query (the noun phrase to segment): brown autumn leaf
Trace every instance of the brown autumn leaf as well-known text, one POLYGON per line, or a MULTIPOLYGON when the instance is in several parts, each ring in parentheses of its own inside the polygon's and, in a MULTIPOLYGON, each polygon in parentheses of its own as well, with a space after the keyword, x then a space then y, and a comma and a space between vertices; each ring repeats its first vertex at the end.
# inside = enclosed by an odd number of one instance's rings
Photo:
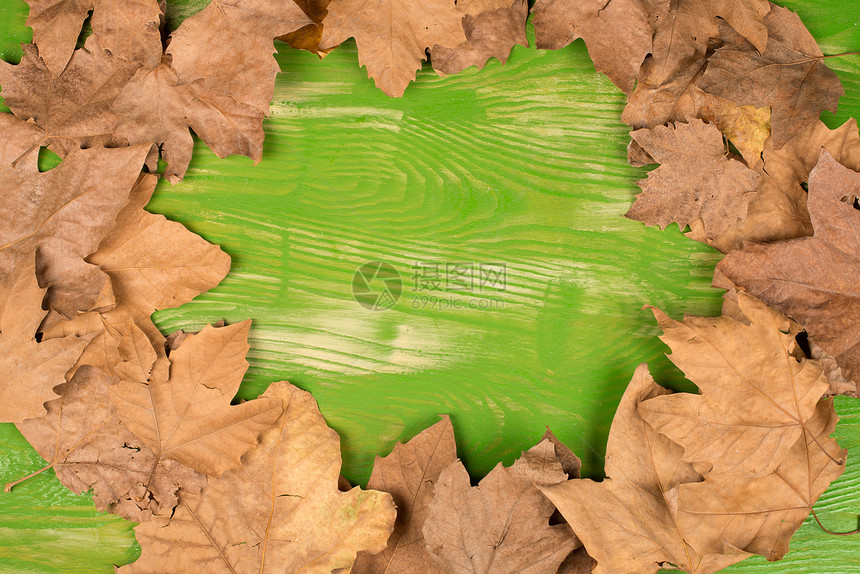
MULTIPOLYGON (((751 105, 741 106, 730 100, 703 91, 699 86, 707 61, 707 55, 698 52, 682 62, 676 74, 662 81, 657 75, 658 67, 653 57, 646 58, 639 73, 637 87, 630 96, 622 114, 622 120, 635 129, 651 128, 670 122, 687 122, 695 118, 714 124, 726 138, 730 140, 743 156, 749 167, 753 167, 761 161, 761 153, 770 134, 771 110, 766 106, 757 108, 751 105)), ((721 33, 727 28, 723 24, 721 33)))
MULTIPOLYGON (((822 349, 809 340, 802 326, 794 321, 789 319, 788 331, 797 337, 798 343, 789 353, 797 360, 812 359, 819 363, 828 380, 829 388, 824 394, 824 398, 840 394, 851 396, 856 396, 857 388, 854 382, 846 380, 842 375, 841 370, 834 359, 822 349), (800 341, 805 338, 805 345, 800 341)), ((738 300, 738 291, 731 290, 724 293, 721 314, 748 325, 750 321, 741 309, 738 300)))
POLYGON ((740 105, 771 106, 774 147, 778 149, 808 126, 815 123, 823 110, 835 112, 838 100, 845 92, 836 74, 823 63, 821 51, 797 15, 787 9, 774 5, 764 20, 770 37, 765 50, 761 53, 749 42, 733 42, 718 49, 709 59, 700 86, 705 91, 731 100, 740 105))
POLYGON ((596 70, 606 74, 612 82, 628 95, 632 93, 643 61, 651 51, 658 3, 650 0, 614 0, 610 3, 603 0, 537 0, 532 9, 537 48, 559 50, 579 38, 583 38, 596 70))
POLYGON ((675 72, 667 77, 661 72, 660 64, 651 54, 646 58, 638 72, 636 88, 629 97, 621 117, 625 123, 636 129, 651 128, 670 122, 686 122, 690 118, 711 119, 703 116, 702 110, 705 106, 705 95, 698 86, 707 63, 706 53, 696 52, 679 63, 675 72))
POLYGON ((528 15, 528 4, 526 0, 459 0, 456 8, 465 15, 461 23, 467 40, 456 46, 434 45, 430 51, 431 63, 435 71, 441 75, 455 74, 471 66, 481 69, 491 57, 496 57, 503 65, 507 60, 508 56, 515 45, 528 46, 526 31, 526 22, 528 15))
POLYGON ((808 516, 818 498, 844 470, 846 453, 830 436, 838 420, 832 399, 819 402, 804 431, 772 474, 754 478, 743 475, 726 475, 719 477, 707 477, 703 482, 681 485, 671 494, 673 506, 677 509, 677 520, 689 543, 700 552, 717 552, 727 543, 751 553, 759 554, 770 560, 780 560, 788 550, 790 538, 808 516))
POLYGON ((820 362, 828 380, 830 387, 824 396, 827 397, 838 395, 843 395, 855 398, 860 398, 860 391, 855 381, 849 381, 844 377, 841 369, 835 359, 813 342, 809 342, 810 352, 810 357, 820 362))
POLYGON ((649 156, 662 165, 637 184, 643 189, 625 216, 652 225, 657 225, 662 229, 674 221, 682 229, 701 218, 708 238, 717 237, 746 217, 749 199, 756 189, 757 175, 739 161, 727 158, 721 132, 714 126, 695 119, 686 124, 677 124, 633 131, 631 136, 649 156))
POLYGON ((165 459, 172 459, 205 474, 219 476, 228 470, 239 467, 242 455, 255 446, 261 433, 278 418, 281 412, 280 401, 264 399, 232 406, 231 401, 238 389, 248 365, 245 358, 250 321, 219 328, 208 326, 199 333, 188 337, 182 346, 171 353, 169 378, 162 376, 148 380, 122 381, 111 387, 111 393, 120 421, 156 453, 154 464, 165 459))
MULTIPOLYGON (((155 68, 139 68, 110 103, 111 136, 116 143, 125 145, 141 141, 152 141, 157 145, 162 159, 167 163, 163 176, 172 183, 176 183, 183 178, 192 158, 194 141, 190 131, 199 119, 188 109, 196 95, 187 87, 179 84, 176 72, 166 58, 155 68)), ((255 123, 252 115, 237 102, 233 101, 221 118, 229 139, 242 142, 242 149, 250 149, 243 137, 250 133, 255 145, 262 145, 262 136, 258 137, 254 134, 255 123), (240 111, 234 114, 236 107, 240 111)), ((147 160, 147 167, 151 172, 157 169, 158 154, 151 154, 147 160)))
MULTIPOLYGON (((195 335, 199 333, 199 331, 187 331, 180 329, 169 334, 165 339, 165 347, 168 355, 175 350, 191 335, 195 335)), ((213 327, 219 328, 226 325, 225 319, 222 319, 212 324, 213 327)))
POLYGON ((185 21, 172 33, 166 53, 172 58, 172 64, 182 84, 189 86, 197 97, 215 101, 226 101, 231 97, 267 115, 274 87, 274 80, 280 69, 274 57, 274 39, 313 22, 294 1, 270 0, 213 0, 207 7, 185 21))
POLYGON ((582 465, 581 460, 566 445, 561 442, 548 427, 541 440, 548 440, 553 445, 555 456, 562 466, 562 470, 568 475, 568 478, 580 478, 581 467, 582 465))
POLYGON ((49 465, 22 479, 6 485, 7 492, 16 484, 50 468, 54 470, 59 480, 68 488, 78 494, 92 490, 97 508, 118 514, 129 520, 140 522, 161 515, 169 515, 178 503, 177 492, 180 487, 186 492, 198 492, 205 483, 205 477, 173 460, 162 460, 155 464, 155 472, 151 475, 156 454, 119 422, 110 399, 110 387, 116 382, 106 372, 91 366, 81 366, 71 380, 60 387, 60 397, 47 403, 47 415, 18 423, 17 428, 49 465))
POLYGON ((661 4, 654 37, 652 54, 654 65, 653 75, 657 84, 662 84, 674 76, 684 67, 686 62, 698 54, 706 55, 709 40, 719 36, 719 28, 717 18, 718 3, 712 2, 702 2, 698 0, 667 0, 661 4))
MULTIPOLYGON (((84 48, 75 51, 67 68, 55 77, 40 58, 34 46, 25 47, 25 58, 16 66, 0 62, 0 83, 7 106, 21 119, 33 119, 44 131, 44 142, 61 156, 81 147, 134 145, 151 141, 158 145, 167 164, 164 177, 174 183, 183 178, 191 158, 193 142, 189 129, 193 129, 217 155, 244 154, 257 161, 261 160, 263 139, 262 121, 268 114, 276 74, 280 71, 274 56, 274 38, 312 22, 295 3, 272 0, 217 0, 182 23, 172 35, 166 55, 162 54, 160 41, 143 62, 126 60, 101 47, 98 35, 89 37, 84 48)), ((152 172, 157 168, 157 155, 151 154, 146 163, 152 172)))
POLYGON ((409 83, 415 79, 416 75, 426 57, 426 51, 436 45, 445 46, 458 46, 467 41, 462 22, 464 14, 458 11, 454 0, 427 0, 423 3, 410 0, 332 0, 329 5, 320 44, 323 49, 330 48, 340 44, 350 37, 355 37, 358 51, 359 65, 367 68, 368 76, 374 79, 376 86, 389 96, 401 97, 409 83), (386 18, 380 19, 379 14, 387 14, 386 18))
MULTIPOLYGON (((183 178, 192 157, 193 141, 190 130, 194 130, 220 158, 235 154, 243 154, 257 161, 261 160, 264 135, 261 122, 268 114, 276 75, 280 70, 274 57, 274 38, 302 27, 311 21, 294 2, 281 3, 274 0, 256 0, 244 2, 215 0, 201 11, 184 21, 172 35, 165 57, 155 66, 139 68, 110 103, 113 138, 121 144, 149 141, 156 142, 167 165, 164 177, 174 184, 183 178)), ((155 158, 149 158, 149 169, 156 170, 155 158)))
POLYGON ((759 50, 765 50, 768 40, 768 30, 764 20, 770 9, 769 0, 713 0, 705 2, 698 0, 652 0, 652 13, 657 14, 652 54, 654 62, 652 73, 657 84, 663 84, 684 68, 690 60, 707 53, 711 40, 726 36, 725 27, 718 18, 728 23, 733 37, 747 40, 759 50))
POLYGON ((716 286, 727 288, 737 285, 798 321, 807 330, 810 340, 819 346, 836 360, 847 380, 860 381, 860 332, 856 327, 860 318, 860 259, 860 212, 853 205, 860 193, 860 174, 837 163, 826 149, 821 149, 819 163, 810 174, 808 207, 814 232, 814 236, 767 244, 752 244, 730 254, 718 264, 714 282, 716 286))
POLYGON ((20 422, 30 418, 42 416, 46 412, 43 403, 57 397, 52 388, 66 381, 64 376, 75 363, 88 342, 86 338, 70 336, 37 343, 36 333, 45 315, 41 305, 46 290, 40 288, 36 280, 34 259, 20 261, 19 265, 9 272, 0 288, 0 383, 0 422, 20 422))
POLYGON ((210 573, 260 572, 264 574, 279 572, 318 574, 349 571, 358 551, 380 552, 384 549, 394 523, 396 510, 389 494, 355 487, 347 492, 339 492, 340 442, 337 433, 328 427, 311 395, 285 382, 272 384, 260 398, 247 402, 276 401, 283 405, 283 414, 262 435, 261 444, 243 457, 241 467, 227 472, 219 478, 210 478, 200 494, 181 494, 180 503, 169 523, 153 520, 134 528, 143 552, 137 561, 118 570, 122 574, 141 572, 180 573, 203 571, 210 573))
POLYGON ((754 45, 756 49, 762 52, 766 49, 768 41, 768 29, 763 20, 771 10, 772 5, 769 0, 714 0, 716 14, 730 25, 732 29, 754 45))
POLYGON ((806 127, 779 149, 775 149, 773 138, 767 140, 763 149, 764 171, 777 180, 781 188, 791 188, 808 181, 809 175, 818 162, 821 149, 826 149, 835 160, 845 166, 856 171, 860 170, 860 139, 856 120, 851 118, 838 128, 832 130, 819 120, 806 127))
MULTIPOLYGON (((201 93, 191 86, 181 83, 175 70, 166 59, 156 68, 140 68, 111 103, 110 112, 116 123, 111 127, 115 141, 122 145, 143 141, 154 141, 158 146, 163 160, 168 163, 163 176, 172 183, 177 183, 184 177, 192 157, 194 143, 191 129, 221 158, 235 153, 245 155, 257 161, 261 160, 264 136, 261 123, 268 113, 268 99, 264 111, 241 100, 239 94, 223 95, 217 92, 201 93)), ((150 155, 146 166, 152 171, 157 170, 157 155, 150 155)), ((274 86, 274 74, 270 85, 274 86)))
POLYGON ((83 313, 70 320, 60 320, 52 323, 49 316, 43 323, 43 341, 70 336, 84 337, 90 340, 72 369, 68 373, 67 378, 72 376, 77 370, 86 365, 102 369, 110 376, 118 379, 131 381, 146 380, 152 376, 153 369, 166 369, 169 365, 156 359, 166 358, 163 337, 149 320, 141 318, 133 309, 122 303, 109 311, 83 313), (146 321, 151 325, 147 329, 146 321))
POLYGON ((555 453, 555 445, 549 440, 544 440, 527 451, 510 467, 498 465, 473 488, 464 465, 458 461, 445 468, 440 474, 423 528, 426 549, 448 574, 503 573, 556 574, 560 565, 579 543, 567 524, 550 525, 549 520, 555 510, 552 504, 537 488, 563 482, 567 477, 555 453))
POLYGON ((443 570, 425 549, 422 530, 434 492, 434 486, 443 470, 457 460, 454 432, 449 417, 443 416, 439 422, 426 429, 405 444, 398 443, 390 454, 383 458, 377 457, 367 488, 390 493, 397 508, 397 518, 386 548, 378 554, 359 553, 352 570, 353 574, 405 574, 418 571, 424 574, 441 574, 443 570))
POLYGON ((731 473, 753 477, 771 474, 805 430, 820 398, 828 388, 827 378, 818 362, 795 356, 797 325, 777 311, 745 293, 737 293, 738 306, 749 323, 729 317, 703 317, 685 316, 684 321, 675 321, 656 308, 651 308, 663 332, 661 340, 671 348, 670 360, 684 372, 685 376, 699 386, 701 394, 679 393, 643 402, 639 412, 649 425, 685 449, 683 460, 692 464, 699 474, 717 475, 731 473))
POLYGON ((319 45, 322 35, 327 8, 331 0, 295 0, 296 3, 313 22, 306 25, 293 32, 289 33, 278 38, 293 48, 306 50, 316 54, 322 58, 334 48, 321 49, 319 45))
POLYGON ((792 239, 812 235, 813 231, 807 207, 807 193, 802 186, 816 162, 821 148, 827 149, 836 160, 853 169, 860 169, 860 138, 858 138, 856 121, 852 119, 833 131, 819 121, 803 130, 778 150, 774 150, 772 137, 763 142, 760 163, 754 167, 759 176, 758 189, 750 200, 747 216, 739 225, 729 228, 719 237, 706 238, 700 225, 693 223, 690 237, 700 241, 705 241, 724 252, 729 252, 741 248, 744 242, 763 242, 792 239))
POLYGON ((229 271, 230 258, 218 248, 176 223, 144 210, 152 195, 158 178, 151 174, 143 174, 131 192, 129 201, 117 217, 115 225, 88 260, 109 276, 118 304, 112 309, 80 314, 68 321, 53 321, 49 318, 43 326, 45 340, 71 335, 92 337, 75 367, 93 365, 122 380, 143 381, 151 378, 153 369, 167 369, 165 339, 149 318, 154 311, 184 304, 197 295, 216 286, 229 271))
POLYGON ((47 66, 34 45, 24 45, 21 62, 16 66, 0 60, 0 94, 13 113, 23 120, 32 120, 42 133, 40 145, 45 145, 62 157, 77 149, 117 144, 114 132, 117 119, 110 109, 112 103, 141 64, 126 61, 112 55, 98 45, 95 36, 87 38, 84 48, 75 51, 63 73, 55 76, 47 66))
POLYGON ((571 553, 560 566, 557 574, 591 574, 598 563, 589 555, 584 547, 581 546, 571 553))
POLYGON ((5 113, 0 113, 0 134, 3 138, 4 145, 0 149, 0 177, 3 177, 5 170, 14 168, 14 163, 24 154, 38 146, 41 139, 41 130, 32 123, 23 121, 11 114, 5 113))
POLYGON ((219 248, 186 229, 182 224, 168 220, 163 215, 150 213, 144 209, 150 200, 157 182, 157 176, 146 174, 131 191, 129 202, 116 219, 116 225, 100 244, 97 251, 86 259, 109 276, 117 299, 139 311, 145 318, 157 310, 177 307, 218 285, 230 270, 230 257, 219 248))
POLYGON ((149 75, 139 72, 115 103, 113 111, 125 119, 118 129, 129 141, 152 140, 171 149, 178 160, 165 175, 172 183, 183 177, 191 156, 191 143, 188 128, 193 129, 219 157, 235 154, 245 155, 256 161, 262 160, 263 131, 262 120, 268 116, 276 75, 281 71, 274 57, 274 39, 313 23, 295 2, 274 0, 213 0, 207 7, 186 20, 172 33, 166 53, 170 60, 154 68, 149 75), (135 106, 147 106, 147 113, 136 119, 135 106), (179 113, 188 116, 185 122, 177 121, 179 113))
POLYGON ((113 226, 116 216, 128 200, 128 194, 139 174, 149 146, 137 146, 123 149, 96 148, 71 152, 57 167, 41 174, 38 167, 38 146, 32 149, 19 158, 14 166, 0 170, 0 187, 5 191, 0 200, 0 218, 6 223, 0 231, 0 273, 5 277, 22 260, 31 258, 38 251, 37 268, 42 286, 49 287, 47 306, 67 316, 87 310, 106 298, 110 300, 109 278, 94 266, 84 263, 84 258, 94 252, 101 240, 113 226))
POLYGON ((118 57, 151 65, 158 64, 158 56, 153 60, 153 55, 161 52, 161 22, 163 15, 158 0, 124 0, 120 2, 109 0, 26 0, 30 7, 27 23, 33 30, 33 42, 39 49, 39 53, 47 68, 53 76, 60 76, 71 59, 86 19, 91 11, 91 25, 101 47, 118 57))
POLYGON ((681 460, 683 449, 650 427, 639 415, 638 406, 643 401, 670 393, 653 381, 645 364, 638 367, 620 403, 613 420, 608 439, 605 469, 608 478, 601 482, 584 479, 569 480, 553 486, 541 487, 541 491, 555 504, 597 563, 594 574, 655 574, 663 568, 671 566, 693 574, 709 574, 742 560, 749 555, 727 546, 718 551, 704 554, 696 552, 682 535, 670 508, 669 493, 680 484, 695 483, 701 478, 690 465, 681 460))
POLYGON ((781 240, 810 235, 812 231, 806 204, 806 193, 799 183, 785 188, 779 182, 764 171, 762 165, 758 165, 755 170, 758 176, 758 187, 750 199, 746 218, 734 226, 728 227, 718 236, 707 236, 700 222, 694 222, 687 236, 693 239, 707 243, 725 253, 740 249, 745 242, 759 242, 781 240))

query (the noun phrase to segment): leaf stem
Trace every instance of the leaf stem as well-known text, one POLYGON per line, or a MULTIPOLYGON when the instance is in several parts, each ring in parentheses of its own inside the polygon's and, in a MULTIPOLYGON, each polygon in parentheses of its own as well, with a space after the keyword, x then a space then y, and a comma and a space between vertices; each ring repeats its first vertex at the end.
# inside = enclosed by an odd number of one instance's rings
POLYGON ((843 53, 828 55, 824 55, 820 57, 821 59, 838 57, 856 55, 860 55, 860 52, 843 52, 843 53))
POLYGON ((819 519, 814 509, 811 509, 811 513, 820 528, 825 532, 831 535, 838 536, 848 536, 858 534, 860 534, 860 527, 852 531, 846 532, 838 532, 832 531, 825 527, 819 519))
POLYGON ((50 463, 34 472, 15 481, 5 484, 4 491, 8 493, 18 484, 38 475, 50 468, 54 467, 54 463, 50 463))
POLYGON ((819 442, 818 438, 814 433, 810 432, 806 428, 803 424, 804 431, 809 433, 810 437, 812 440, 830 460, 830 461, 839 466, 844 466, 846 461, 837 459, 827 451, 827 449, 819 442))

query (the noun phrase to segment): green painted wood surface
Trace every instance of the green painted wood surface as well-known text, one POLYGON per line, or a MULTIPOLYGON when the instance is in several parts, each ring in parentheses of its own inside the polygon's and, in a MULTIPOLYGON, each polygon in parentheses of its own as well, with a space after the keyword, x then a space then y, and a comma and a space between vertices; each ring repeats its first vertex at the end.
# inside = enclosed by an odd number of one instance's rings
MULTIPOLYGON (((233 270, 220 287, 181 308, 156 314, 162 330, 193 329, 223 317, 230 321, 253 318, 249 371, 239 396, 254 397, 271 381, 285 379, 313 392, 330 424, 343 435, 344 473, 352 482, 365 483, 376 454, 388 454, 395 441, 409 438, 445 412, 452 415, 462 458, 476 477, 500 461, 509 463, 539 438, 547 424, 584 459, 586 475, 601 477, 607 431, 616 405, 637 363, 649 362, 658 381, 675 388, 691 388, 665 358, 654 321, 641 305, 651 303, 673 314, 719 314, 720 292, 709 285, 719 253, 685 238, 675 226, 662 232, 622 218, 646 171, 626 165, 627 128, 619 120, 625 97, 594 70, 581 41, 557 53, 517 47, 506 67, 495 63, 444 80, 425 70, 403 99, 385 98, 358 67, 354 44, 343 45, 324 60, 279 45, 280 68, 263 161, 257 166, 241 156, 221 161, 200 143, 187 178, 179 185, 160 184, 150 209, 179 221, 232 254, 233 270), (417 291, 413 278, 415 262, 506 264, 506 289, 462 294, 417 291), (403 294, 392 309, 366 311, 354 299, 350 287, 357 267, 372 260, 387 260, 403 274, 403 294), (429 308, 425 296, 458 301, 467 308, 429 308)), ((87 496, 73 496, 48 472, 0 496, 0 572, 103 572, 134 559, 138 551, 129 522, 96 512, 87 496)), ((754 559, 727 570, 736 573, 846 574, 860 571, 860 540, 830 537, 808 522, 792 542, 793 552, 780 564, 754 559)), ((857 6, 825 0, 791 1, 827 53, 860 49, 857 6)), ((845 473, 816 507, 832 529, 851 530, 860 514, 860 464, 854 454, 845 473)), ((0 426, 0 481, 6 482, 44 464, 10 424, 0 426)), ((15 61, 28 34, 25 5, 17 0, 0 0, 0 56, 15 61)), ((831 127, 860 114, 860 58, 829 59, 848 91, 837 115, 824 114, 831 127)), ((860 452, 860 404, 839 398, 837 440, 855 454, 860 452)), ((171 6, 172 26, 204 2, 171 6)))

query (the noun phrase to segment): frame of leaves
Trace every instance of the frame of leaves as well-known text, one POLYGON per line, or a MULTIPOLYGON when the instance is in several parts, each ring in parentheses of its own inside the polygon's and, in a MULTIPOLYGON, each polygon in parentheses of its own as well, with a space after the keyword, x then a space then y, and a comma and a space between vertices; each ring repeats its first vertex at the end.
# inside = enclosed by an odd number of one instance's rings
POLYGON ((368 489, 353 488, 340 477, 340 444, 309 394, 285 382, 275 383, 258 399, 231 405, 246 368, 248 321, 164 337, 149 319, 155 310, 181 305, 218 284, 229 271, 229 257, 180 225, 144 211, 157 182, 157 159, 166 161, 165 179, 180 181, 192 156, 191 129, 220 156, 241 153, 259 161, 275 76, 274 39, 323 55, 351 36, 357 41, 360 63, 386 94, 400 97, 426 57, 443 76, 507 55, 515 44, 526 44, 527 0, 432 0, 416 4, 397 0, 215 0, 164 38, 164 5, 152 0, 136 0, 121 8, 96 0, 63 7, 47 0, 30 0, 34 39, 19 65, 0 63, 1 93, 14 115, 1 115, 0 179, 11 190, 0 204, 7 226, 0 244, 0 344, 4 348, 1 417, 16 426, 49 464, 28 477, 50 468, 74 492, 93 490, 97 506, 135 521, 143 555, 122 572, 252 571, 323 572, 654 572, 667 566, 693 573, 713 572, 755 554, 778 560, 820 495, 843 471, 846 453, 830 437, 837 420, 831 394, 857 395, 860 355, 853 331, 860 319, 860 211, 860 143, 854 121, 831 131, 817 119, 824 109, 834 110, 843 88, 796 14, 765 1, 697 3, 687 0, 538 0, 532 9, 539 47, 558 49, 582 37, 596 66, 630 97, 622 119, 634 128, 628 158, 633 165, 661 164, 650 173, 627 216, 663 228, 673 222, 728 255, 718 266, 714 284, 728 288, 722 317, 672 319, 653 309, 675 362, 702 393, 671 393, 655 384, 644 364, 635 372, 612 424, 603 483, 579 479, 579 460, 550 433, 509 468, 499 465, 475 487, 457 458, 453 430, 447 417, 376 463, 368 489), (37 163, 43 145, 65 158, 56 169, 40 174, 37 163), (89 12, 93 31, 82 48, 75 46, 89 12), (165 251, 155 238, 169 236, 175 246, 165 251), (242 49, 244 67, 230 63, 242 49))

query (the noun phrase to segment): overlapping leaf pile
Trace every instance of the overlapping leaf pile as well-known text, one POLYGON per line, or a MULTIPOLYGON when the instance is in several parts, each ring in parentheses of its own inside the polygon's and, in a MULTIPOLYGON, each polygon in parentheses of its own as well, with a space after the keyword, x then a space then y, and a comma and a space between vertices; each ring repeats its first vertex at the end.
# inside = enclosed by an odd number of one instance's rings
POLYGON ((717 268, 715 284, 728 289, 722 317, 672 319, 653 309, 674 363, 700 388, 700 394, 672 393, 656 384, 644 364, 635 372, 612 423, 603 483, 579 478, 579 460, 550 433, 510 467, 498 466, 475 486, 457 457, 453 428, 447 417, 376 462, 367 490, 349 487, 340 476, 340 444, 309 394, 285 382, 274 383, 259 399, 231 404, 245 372, 249 322, 164 337, 149 319, 155 310, 181 305, 218 284, 230 268, 229 256, 180 225, 144 210, 157 184, 157 158, 166 161, 165 179, 181 180, 192 156, 192 130, 220 156, 239 153, 259 160, 276 73, 274 38, 321 55, 354 36, 360 63, 385 93, 401 96, 425 59, 443 76, 506 57, 515 44, 525 44, 526 0, 217 0, 164 36, 164 6, 153 0, 127 2, 30 0, 33 43, 17 66, 0 61, 0 94, 15 115, 0 115, 0 211, 4 225, 0 232, 0 421, 14 423, 47 463, 64 485, 77 492, 93 491, 97 506, 135 521, 143 554, 128 572, 583 573, 652 573, 670 567, 693 573, 714 572, 756 553, 777 560, 824 490, 844 469, 846 454, 830 437, 837 421, 831 394, 856 395, 860 369, 860 173, 860 140, 854 120, 833 131, 817 119, 823 110, 834 110, 843 89, 796 14, 762 0, 537 0, 533 8, 538 47, 559 49, 582 37, 596 66, 630 97, 622 117, 633 129, 628 159, 635 166, 657 163, 627 215, 651 225, 689 227, 688 235, 728 254, 717 268), (58 167, 42 173, 37 163, 43 146, 64 158, 58 167), (89 13, 93 34, 77 45, 89 13))

